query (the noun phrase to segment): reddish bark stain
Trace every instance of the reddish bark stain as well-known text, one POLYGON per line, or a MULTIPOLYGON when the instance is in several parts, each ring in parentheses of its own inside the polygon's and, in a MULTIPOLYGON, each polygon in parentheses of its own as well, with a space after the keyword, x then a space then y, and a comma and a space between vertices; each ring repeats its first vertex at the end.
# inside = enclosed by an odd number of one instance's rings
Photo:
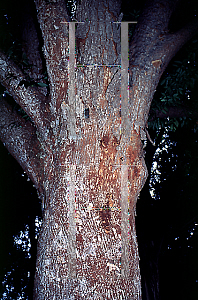
POLYGON ((117 153, 116 147, 119 143, 115 136, 106 135, 101 138, 100 144, 101 152, 101 157, 98 175, 99 181, 98 179, 101 192, 106 190, 106 196, 104 200, 103 198, 103 203, 98 203, 100 210, 99 214, 101 222, 101 226, 102 226, 106 233, 109 233, 111 229, 111 211, 112 207, 119 206, 118 201, 120 194, 120 188, 117 183, 117 176, 118 176, 117 172, 112 170, 113 166, 115 163, 115 157, 117 153), (114 195, 116 202, 115 201, 112 194, 112 188, 114 191, 114 195))

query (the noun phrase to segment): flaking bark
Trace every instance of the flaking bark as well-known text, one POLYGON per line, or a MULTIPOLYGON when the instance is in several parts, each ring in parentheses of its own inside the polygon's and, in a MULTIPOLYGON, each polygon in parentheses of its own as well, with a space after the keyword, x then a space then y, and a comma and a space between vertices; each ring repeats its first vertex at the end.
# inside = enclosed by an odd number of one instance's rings
POLYGON ((36 88, 20 85, 25 79, 25 75, 4 54, 0 54, 0 80, 15 100, 31 118, 32 123, 25 123, 16 113, 12 113, 10 108, 2 99, 0 109, 2 135, 0 137, 12 155, 16 158, 35 184, 43 200, 43 223, 39 238, 34 294, 34 299, 117 299, 141 299, 141 287, 138 249, 135 226, 135 211, 137 199, 147 177, 147 171, 144 159, 142 140, 146 139, 145 127, 153 95, 162 74, 171 59, 179 49, 193 34, 197 25, 190 25, 174 35, 167 32, 168 23, 176 1, 149 1, 136 28, 130 47, 130 94, 128 106, 131 129, 127 135, 122 134, 120 110, 120 32, 117 25, 113 23, 119 18, 121 1, 82 1, 77 4, 76 18, 78 22, 85 21, 87 17, 90 21, 76 25, 76 96, 74 101, 68 93, 71 89, 68 66, 69 51, 69 27, 67 23, 70 19, 63 0, 53 1, 35 0, 38 18, 43 38, 43 49, 50 86, 50 96, 45 96, 36 88), (76 111, 71 113, 71 102, 76 111), (73 131, 72 123, 75 123, 75 135, 73 131), (10 129, 12 123, 17 125, 10 129))

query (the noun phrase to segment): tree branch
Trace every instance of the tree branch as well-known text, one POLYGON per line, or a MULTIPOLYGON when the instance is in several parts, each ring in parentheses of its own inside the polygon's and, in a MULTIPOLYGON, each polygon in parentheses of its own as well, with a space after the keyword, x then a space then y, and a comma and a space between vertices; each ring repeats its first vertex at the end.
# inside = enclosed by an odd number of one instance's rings
POLYGON ((132 115, 135 121, 136 120, 135 128, 145 128, 147 120, 151 102, 157 86, 162 75, 171 60, 183 45, 197 32, 198 26, 198 22, 193 22, 174 34, 170 34, 168 31, 168 25, 171 15, 175 8, 177 2, 161 0, 156 0, 152 1, 149 1, 139 20, 132 39, 129 52, 130 76, 130 97, 132 105, 132 115), (145 89, 141 89, 143 85, 145 89))
POLYGON ((11 108, 4 99, 1 99, 0 104, 0 139, 4 145, 11 154, 18 162, 30 178, 35 185, 36 189, 43 195, 43 168, 41 165, 41 161, 39 158, 40 151, 39 142, 36 135, 36 130, 30 122, 27 122, 15 112, 12 112, 11 108))
POLYGON ((168 26, 171 15, 175 8, 178 1, 158 0, 151 0, 146 2, 146 4, 138 20, 138 23, 135 29, 130 45, 129 57, 132 63, 134 61, 140 60, 140 55, 143 60, 141 65, 144 65, 145 60, 145 56, 150 55, 151 50, 155 46, 156 51, 156 43, 159 39, 159 36, 168 32, 168 26), (146 45, 146 48, 142 49, 142 45, 146 45), (146 49, 146 54, 145 52, 146 49))
POLYGON ((43 132, 46 126, 47 122, 47 117, 44 112, 45 110, 45 103, 46 99, 44 95, 39 92, 36 87, 29 86, 25 87, 24 83, 26 82, 26 78, 20 69, 10 60, 2 53, 0 51, 0 81, 1 83, 13 97, 15 101, 19 104, 32 120, 39 131, 43 132))
POLYGON ((103 21, 103 24, 108 21, 112 21, 116 22, 119 16, 121 7, 121 0, 108 0, 110 1, 105 0, 101 1, 102 0, 80 0, 82 1, 78 1, 77 5, 76 14, 77 21, 84 22, 88 16, 88 20, 92 22, 96 22, 97 21, 102 23, 103 21))
POLYGON ((50 87, 51 103, 50 108, 53 116, 58 116, 62 101, 68 98, 67 92, 68 80, 68 24, 65 23, 70 20, 64 0, 51 1, 39 0, 35 0, 35 2, 38 14, 38 19, 42 33, 44 45, 43 48, 46 61, 49 83, 50 81, 50 87))
POLYGON ((164 37, 164 39, 162 35, 161 37, 162 41, 161 46, 162 47, 165 49, 164 54, 164 58, 166 59, 166 63, 162 66, 164 71, 170 61, 175 55, 182 47, 188 41, 197 33, 198 27, 198 20, 196 19, 195 19, 178 31, 174 33, 167 33, 164 37))

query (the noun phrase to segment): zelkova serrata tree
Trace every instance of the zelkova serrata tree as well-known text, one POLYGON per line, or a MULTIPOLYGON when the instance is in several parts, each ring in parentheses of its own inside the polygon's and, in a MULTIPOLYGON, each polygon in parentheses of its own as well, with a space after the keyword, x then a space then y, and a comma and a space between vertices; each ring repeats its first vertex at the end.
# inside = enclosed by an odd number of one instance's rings
MULTIPOLYGON (((0 52, 0 81, 14 99, 32 120, 27 122, 11 108, 5 100, 1 98, 0 107, 1 140, 9 151, 17 160, 32 180, 43 202, 43 223, 39 238, 34 293, 34 299, 141 299, 141 290, 138 249, 135 226, 135 209, 137 199, 147 177, 147 171, 144 159, 143 141, 147 138, 145 131, 151 102, 160 78, 171 59, 196 31, 198 25, 195 21, 174 33, 170 33, 168 29, 169 20, 178 2, 161 0, 148 1, 139 19, 129 46, 129 99, 128 95, 128 66, 126 42, 126 23, 118 24, 121 6, 121 1, 78 1, 75 15, 76 25, 72 21, 63 0, 52 1, 34 0, 43 41, 43 50, 49 82, 49 93, 44 93, 40 87, 25 84, 27 78, 20 68, 4 54, 0 52), (76 39, 76 57, 74 51, 76 39)), ((37 59, 37 67, 33 67, 34 79, 38 76, 42 56, 39 51, 37 34, 34 27, 32 35, 25 34, 27 41, 27 57, 37 59)))

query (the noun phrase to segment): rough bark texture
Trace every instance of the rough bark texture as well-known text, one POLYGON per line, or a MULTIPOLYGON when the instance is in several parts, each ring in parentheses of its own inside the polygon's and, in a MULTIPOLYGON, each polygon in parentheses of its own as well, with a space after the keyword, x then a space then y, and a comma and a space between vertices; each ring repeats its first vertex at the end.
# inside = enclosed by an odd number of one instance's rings
POLYGON ((147 172, 144 160, 142 140, 146 140, 145 127, 153 95, 160 78, 170 60, 196 29, 196 25, 190 25, 176 34, 169 34, 167 30, 168 22, 173 8, 172 1, 149 1, 137 26, 130 47, 130 78, 129 101, 126 107, 120 96, 122 75, 121 68, 121 59, 120 30, 118 24, 113 23, 118 19, 120 12, 120 1, 79 1, 76 12, 76 18, 79 23, 75 25, 67 24, 70 20, 63 0, 53 1, 35 0, 38 19, 44 43, 43 48, 50 86, 50 96, 44 96, 38 89, 20 84, 25 78, 21 71, 1 53, 0 56, 0 80, 15 100, 28 114, 32 120, 31 124, 23 122, 20 117, 12 113, 7 103, 1 102, 0 111, 1 140, 30 176, 43 200, 43 223, 39 238, 34 294, 35 299, 141 299, 141 288, 138 249, 135 226, 135 209, 138 196, 147 176, 147 172), (71 50, 76 29, 76 67, 74 72, 75 57, 71 50), (10 125, 14 122, 20 124, 10 130, 10 125))

